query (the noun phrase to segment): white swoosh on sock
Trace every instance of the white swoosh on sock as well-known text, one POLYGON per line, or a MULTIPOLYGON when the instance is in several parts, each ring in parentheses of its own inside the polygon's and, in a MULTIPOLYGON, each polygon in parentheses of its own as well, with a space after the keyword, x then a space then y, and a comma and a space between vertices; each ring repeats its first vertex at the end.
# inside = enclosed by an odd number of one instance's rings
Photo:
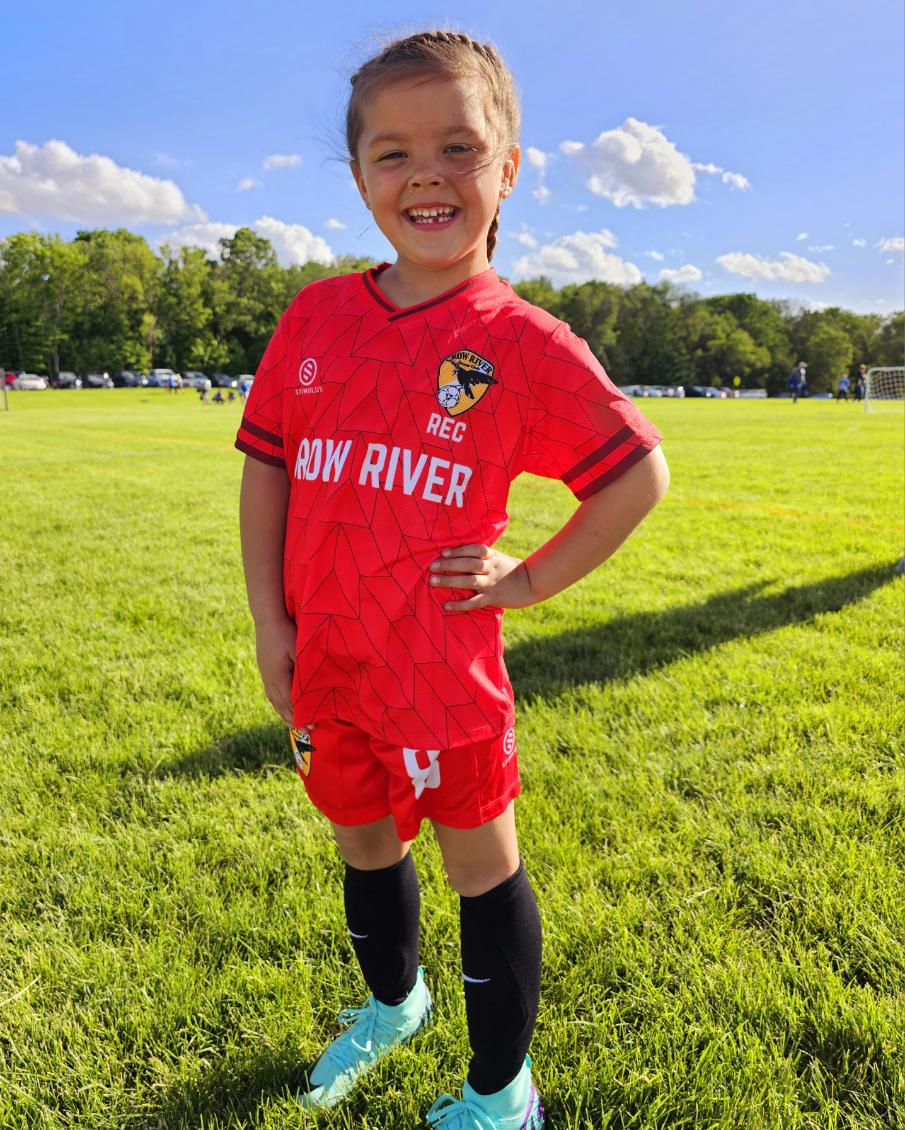
POLYGON ((463 972, 462 974, 463 980, 469 983, 478 984, 482 984, 491 982, 491 978, 483 978, 485 979, 474 978, 469 976, 463 972))
POLYGON ((369 935, 365 935, 357 934, 350 930, 349 929, 349 934, 354 938, 361 940, 365 939, 369 937, 369 935))

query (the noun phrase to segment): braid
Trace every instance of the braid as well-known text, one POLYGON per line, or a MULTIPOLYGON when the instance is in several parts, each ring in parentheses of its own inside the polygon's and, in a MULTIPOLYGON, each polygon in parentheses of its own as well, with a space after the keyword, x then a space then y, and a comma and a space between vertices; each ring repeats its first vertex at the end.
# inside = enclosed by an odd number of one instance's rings
POLYGON ((499 218, 500 210, 498 206, 494 217, 488 230, 487 239, 487 255, 488 261, 491 261, 494 253, 496 242, 496 237, 499 224, 499 218))

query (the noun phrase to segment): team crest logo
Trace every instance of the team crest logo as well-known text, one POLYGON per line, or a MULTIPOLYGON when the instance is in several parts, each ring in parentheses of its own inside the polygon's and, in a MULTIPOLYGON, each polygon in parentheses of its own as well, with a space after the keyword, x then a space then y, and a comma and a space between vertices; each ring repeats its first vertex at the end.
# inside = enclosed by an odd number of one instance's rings
POLYGON ((295 764, 300 775, 306 777, 310 774, 311 766, 311 755, 315 751, 311 741, 309 730, 305 728, 293 728, 289 731, 292 751, 295 764))
POLYGON ((442 360, 438 373, 438 403, 451 416, 458 416, 473 407, 485 394, 489 387, 498 383, 493 375, 494 367, 492 363, 470 350, 461 350, 442 360))

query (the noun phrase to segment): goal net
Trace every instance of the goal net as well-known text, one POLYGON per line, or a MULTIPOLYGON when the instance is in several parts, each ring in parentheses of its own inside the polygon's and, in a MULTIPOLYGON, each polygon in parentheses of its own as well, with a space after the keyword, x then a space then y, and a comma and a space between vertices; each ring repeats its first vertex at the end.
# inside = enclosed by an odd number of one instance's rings
POLYGON ((869 412, 882 408, 905 407, 905 366, 893 366, 891 367, 872 367, 866 374, 864 395, 865 411, 869 412))

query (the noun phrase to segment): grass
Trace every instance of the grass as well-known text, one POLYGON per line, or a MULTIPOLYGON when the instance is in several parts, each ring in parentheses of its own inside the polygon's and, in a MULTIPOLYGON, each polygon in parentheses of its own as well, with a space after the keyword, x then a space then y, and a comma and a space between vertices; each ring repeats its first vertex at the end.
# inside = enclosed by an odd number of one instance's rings
MULTIPOLYGON (((903 415, 865 416, 855 405, 818 402, 651 401, 647 410, 664 432, 674 482, 664 503, 611 563, 547 605, 507 614, 508 661, 518 697, 521 845, 539 897, 546 934, 542 1007, 532 1053, 551 1128, 707 1128, 848 1130, 905 1126, 905 723, 901 693, 903 583, 891 570, 903 550, 903 415)), ((289 768, 287 742, 258 685, 239 562, 236 511, 241 459, 230 447, 239 411, 146 389, 13 395, 0 421, 0 466, 5 484, 0 559, 0 1125, 11 1130, 343 1127, 392 1130, 419 1126, 434 1097, 459 1086, 468 1054, 459 976, 456 906, 427 828, 414 846, 423 892, 423 959, 438 1006, 435 1026, 381 1065, 345 1107, 305 1120, 290 1097, 360 986, 343 925, 340 866, 327 829, 289 768)), ((557 529, 574 505, 563 486, 525 478, 514 486, 508 548, 525 553, 557 529)))

